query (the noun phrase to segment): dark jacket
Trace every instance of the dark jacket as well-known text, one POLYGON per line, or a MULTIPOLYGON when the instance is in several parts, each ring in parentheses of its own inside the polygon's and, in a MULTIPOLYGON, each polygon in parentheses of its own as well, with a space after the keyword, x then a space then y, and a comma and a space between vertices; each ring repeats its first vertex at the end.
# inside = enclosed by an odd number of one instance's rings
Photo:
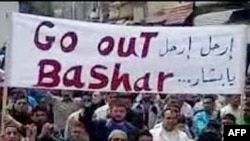
POLYGON ((90 139, 90 140, 97 141, 108 141, 108 137, 111 132, 115 129, 119 129, 122 130, 127 133, 129 140, 130 141, 135 141, 135 136, 137 133, 137 129, 130 123, 125 121, 122 125, 117 128, 118 126, 117 125, 112 119, 108 120, 92 120, 92 118, 93 112, 89 112, 89 110, 87 107, 85 111, 85 116, 80 118, 80 121, 84 122, 85 125, 90 134, 89 133, 90 139))

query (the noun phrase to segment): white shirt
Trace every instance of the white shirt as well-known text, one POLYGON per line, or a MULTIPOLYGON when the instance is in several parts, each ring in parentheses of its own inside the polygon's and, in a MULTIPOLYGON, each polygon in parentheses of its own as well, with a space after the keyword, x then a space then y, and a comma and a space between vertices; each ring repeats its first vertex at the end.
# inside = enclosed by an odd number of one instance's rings
POLYGON ((194 112, 192 108, 188 103, 184 102, 182 107, 181 110, 181 114, 185 116, 186 118, 190 118, 193 117, 194 112))
POLYGON ((73 101, 69 102, 63 102, 63 99, 60 97, 55 97, 54 95, 53 100, 53 104, 54 120, 54 124, 60 129, 64 129, 65 127, 65 122, 70 114, 80 109, 79 102, 80 104, 81 99, 77 98, 73 99, 73 101))
POLYGON ((65 128, 64 133, 65 140, 66 139, 68 139, 69 135, 69 131, 70 125, 72 122, 73 121, 78 121, 80 117, 80 114, 85 112, 83 111, 85 110, 81 109, 77 111, 72 113, 71 115, 70 113, 70 115, 67 119, 65 128))
POLYGON ((108 112, 109 108, 109 105, 107 104, 105 105, 104 105, 95 110, 93 117, 95 120, 106 119, 107 119, 108 112))
POLYGON ((239 106, 238 109, 234 110, 230 104, 229 104, 227 105, 220 110, 220 114, 222 114, 220 116, 222 117, 227 114, 231 114, 233 115, 238 119, 239 119, 241 115, 240 108, 239 106))
POLYGON ((190 139, 189 139, 186 133, 182 132, 181 130, 177 129, 173 131, 169 132, 164 129, 162 125, 161 127, 155 128, 151 130, 150 131, 153 136, 153 141, 194 141, 190 139))

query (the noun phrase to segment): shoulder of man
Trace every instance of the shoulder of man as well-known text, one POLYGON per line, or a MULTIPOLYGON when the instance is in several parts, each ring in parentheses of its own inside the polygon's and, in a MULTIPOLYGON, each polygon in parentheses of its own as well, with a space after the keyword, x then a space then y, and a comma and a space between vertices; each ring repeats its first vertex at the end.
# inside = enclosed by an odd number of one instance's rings
POLYGON ((194 112, 194 116, 196 116, 204 113, 206 111, 203 109, 199 110, 194 112))
POLYGON ((136 130, 136 127, 129 122, 125 122, 125 125, 131 130, 136 130))

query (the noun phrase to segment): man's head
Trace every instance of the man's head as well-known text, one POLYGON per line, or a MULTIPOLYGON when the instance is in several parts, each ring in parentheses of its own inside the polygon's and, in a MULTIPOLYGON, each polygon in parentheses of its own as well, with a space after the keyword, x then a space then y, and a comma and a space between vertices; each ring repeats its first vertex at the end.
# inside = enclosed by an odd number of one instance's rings
POLYGON ((123 102, 125 101, 120 100, 116 100, 111 102, 110 113, 112 120, 116 122, 120 122, 124 121, 127 113, 127 107, 126 103, 123 102))
POLYGON ((4 131, 3 137, 4 141, 20 141, 22 136, 21 135, 17 128, 18 127, 12 126, 5 126, 4 131))
POLYGON ((42 125, 46 123, 46 121, 47 123, 49 119, 48 118, 48 114, 47 109, 44 108, 39 106, 36 106, 32 111, 32 118, 33 122, 37 124, 38 125, 42 125))
POLYGON ((230 114, 227 114, 223 116, 221 120, 221 124, 224 125, 232 125, 236 124, 236 119, 234 115, 230 114))
POLYGON ((92 100, 93 104, 98 104, 102 102, 103 98, 100 92, 94 92, 92 95, 92 100))
POLYGON ((109 104, 113 101, 117 99, 118 93, 116 92, 108 92, 106 93, 105 94, 105 101, 108 105, 109 104))
POLYGON ((156 94, 144 93, 142 93, 142 101, 146 103, 154 101, 156 94))
POLYGON ((241 100, 241 96, 239 95, 232 95, 230 98, 230 104, 234 107, 238 107, 240 104, 241 100))
POLYGON ((137 140, 135 141, 153 141, 153 137, 151 133, 147 130, 142 130, 138 133, 137 140))
MULTIPOLYGON (((175 103, 170 103, 165 105, 164 108, 166 111, 167 109, 175 112, 178 114, 178 117, 182 116, 181 115, 181 108, 179 104, 174 102, 175 103)), ((163 112, 163 116, 164 118, 164 114, 163 112)))
POLYGON ((203 99, 203 104, 204 110, 208 111, 209 112, 213 112, 215 108, 216 104, 215 105, 215 100, 216 100, 214 96, 212 95, 206 95, 203 99))
POLYGON ((73 93, 75 92, 68 90, 62 90, 61 93, 61 95, 64 101, 68 101, 72 100, 73 96, 73 93))
POLYGON ((244 119, 250 121, 250 102, 246 102, 243 108, 243 115, 244 119))
POLYGON ((184 101, 178 98, 177 96, 173 95, 169 95, 166 100, 165 103, 165 104, 170 105, 174 105, 172 104, 176 105, 180 105, 178 106, 182 107, 184 101))
POLYGON ((128 93, 124 93, 120 94, 117 98, 122 101, 124 102, 122 103, 126 103, 127 109, 130 109, 131 108, 133 103, 132 102, 132 94, 128 93))
POLYGON ((89 136, 85 128, 84 124, 78 121, 74 121, 71 125, 70 129, 70 133, 72 140, 77 141, 89 141, 89 136))
POLYGON ((179 116, 177 112, 173 110, 169 109, 166 109, 162 112, 164 112, 163 117, 163 126, 166 131, 173 131, 176 127, 178 124, 179 116))
POLYGON ((28 99, 26 91, 22 90, 18 90, 20 91, 15 91, 13 95, 13 99, 14 107, 15 111, 21 113, 28 113, 28 99))
POLYGON ((115 129, 115 130, 112 131, 108 137, 108 141, 128 141, 128 139, 127 135, 124 131, 115 129))
POLYGON ((82 103, 84 107, 90 107, 92 104, 92 94, 89 92, 83 92, 82 95, 82 103))

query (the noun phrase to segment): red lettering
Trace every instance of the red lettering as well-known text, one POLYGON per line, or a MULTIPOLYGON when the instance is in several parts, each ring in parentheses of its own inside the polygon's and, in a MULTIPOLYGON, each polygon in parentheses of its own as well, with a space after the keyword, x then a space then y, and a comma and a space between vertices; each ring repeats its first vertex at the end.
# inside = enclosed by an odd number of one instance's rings
POLYGON ((85 83, 81 82, 81 78, 82 66, 75 66, 66 71, 66 73, 64 75, 63 80, 63 84, 67 87, 75 86, 77 88, 81 88, 85 85, 83 84, 85 83), (73 77, 72 78, 68 78, 68 76, 71 72, 73 73, 73 77))
POLYGON ((142 52, 142 56, 140 57, 144 58, 147 57, 148 52, 150 44, 150 42, 153 37, 157 37, 158 36, 158 32, 142 32, 141 35, 141 37, 144 37, 145 39, 143 46, 142 52))
POLYGON ((39 73, 38 82, 36 86, 47 87, 55 87, 59 85, 60 81, 59 73, 61 69, 61 66, 59 62, 55 60, 51 60, 47 59, 45 60, 41 60, 38 65, 39 65, 40 69, 39 68, 39 73), (45 72, 45 71, 47 67, 48 66, 54 67, 53 68, 53 70, 49 72, 45 72), (45 79, 46 78, 53 80, 50 82, 46 82, 45 79))
POLYGON ((100 89, 106 87, 109 81, 109 78, 105 75, 101 73, 97 72, 97 69, 105 70, 108 68, 102 65, 95 65, 91 70, 91 76, 96 79, 100 81, 99 83, 90 83, 89 85, 89 89, 100 89))
POLYGON ((136 91, 140 91, 144 90, 147 91, 151 91, 151 88, 149 86, 150 73, 146 73, 144 76, 136 80, 136 82, 134 84, 134 90, 136 91), (142 81, 142 86, 139 86, 139 82, 142 81))
POLYGON ((53 36, 46 36, 46 43, 41 43, 39 40, 39 32, 41 27, 44 26, 48 27, 49 28, 53 28, 54 26, 54 24, 52 22, 48 21, 43 21, 45 22, 41 22, 36 29, 35 33, 34 42, 37 48, 41 49, 41 50, 45 51, 50 49, 53 43, 54 41, 55 43, 55 37, 53 36))
POLYGON ((70 52, 74 50, 77 44, 78 40, 76 33, 72 32, 66 32, 68 33, 64 34, 60 41, 61 46, 63 51, 66 53, 70 52), (71 38, 71 43, 66 47, 64 46, 63 42, 67 37, 71 38))
POLYGON ((107 37, 102 38, 99 44, 98 45, 98 50, 100 54, 105 56, 110 54, 114 47, 115 42, 113 38, 114 37, 109 36, 105 36, 107 37), (102 48, 102 47, 105 42, 107 42, 108 45, 103 49, 102 48))
POLYGON ((138 56, 136 53, 135 48, 135 44, 136 38, 132 37, 134 38, 130 38, 128 47, 127 51, 124 51, 124 46, 125 38, 123 37, 121 38, 120 38, 118 46, 118 55, 121 57, 127 57, 131 55, 132 54, 136 56, 138 56))
POLYGON ((111 90, 113 91, 117 90, 117 89, 121 84, 122 82, 124 86, 124 87, 126 91, 131 91, 131 88, 129 80, 129 74, 127 73, 125 73, 120 76, 120 68, 121 64, 116 63, 115 66, 112 79, 111 84, 111 90))
POLYGON ((174 77, 174 74, 172 73, 165 74, 164 72, 160 72, 159 74, 158 81, 158 86, 157 87, 159 92, 162 92, 163 91, 164 83, 164 82, 166 79, 174 77))

